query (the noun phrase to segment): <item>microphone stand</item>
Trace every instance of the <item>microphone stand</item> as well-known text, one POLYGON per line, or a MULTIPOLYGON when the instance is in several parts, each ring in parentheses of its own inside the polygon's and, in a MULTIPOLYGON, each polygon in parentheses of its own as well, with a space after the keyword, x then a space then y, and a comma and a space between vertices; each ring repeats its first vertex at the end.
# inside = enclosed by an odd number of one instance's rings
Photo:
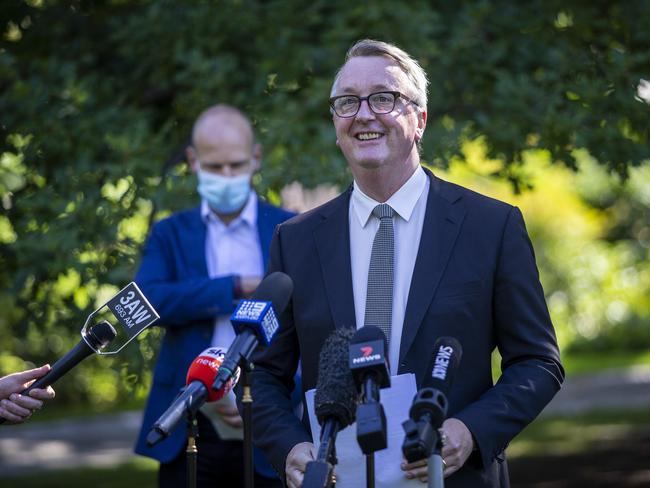
POLYGON ((375 488, 375 452, 386 448, 387 444, 387 431, 385 415, 383 408, 379 400, 379 388, 369 374, 363 381, 361 389, 364 402, 357 407, 357 439, 360 447, 366 458, 366 488, 375 488))
POLYGON ((444 488, 444 484, 443 467, 441 451, 442 449, 442 440, 438 430, 435 430, 436 441, 435 446, 428 460, 428 488, 444 488))
POLYGON ((429 413, 425 413, 417 422, 412 419, 406 420, 403 424, 406 435, 403 446, 403 452, 408 462, 412 462, 418 459, 427 459, 428 488, 444 488, 443 464, 441 455, 442 447, 442 439, 437 428, 434 428, 434 423, 429 413))
POLYGON ((375 461, 374 452, 366 454, 366 488, 375 488, 375 461))
POLYGON ((187 469, 187 488, 196 488, 197 476, 197 464, 198 450, 196 442, 196 438, 198 437, 198 424, 196 416, 196 412, 192 409, 187 409, 187 435, 188 439, 186 451, 187 469))
POLYGON ((316 460, 310 461, 307 465, 303 482, 303 488, 330 488, 336 485, 335 477, 333 474, 333 468, 338 463, 337 459, 335 445, 335 439, 340 428, 338 421, 326 421, 322 428, 321 435, 321 441, 316 460))
POLYGON ((439 430, 447 413, 447 400, 445 395, 437 389, 427 387, 420 390, 416 395, 409 413, 409 419, 402 423, 406 435, 402 447, 404 457, 410 462, 421 459, 427 459, 428 488, 444 488, 443 465, 441 453, 442 449, 442 440, 439 430))
POLYGON ((243 443, 244 469, 244 484, 245 488, 254 488, 253 445, 252 440, 252 409, 253 399, 251 389, 251 373, 254 368, 253 363, 243 358, 241 379, 243 388, 242 402, 243 434, 244 439, 243 443))

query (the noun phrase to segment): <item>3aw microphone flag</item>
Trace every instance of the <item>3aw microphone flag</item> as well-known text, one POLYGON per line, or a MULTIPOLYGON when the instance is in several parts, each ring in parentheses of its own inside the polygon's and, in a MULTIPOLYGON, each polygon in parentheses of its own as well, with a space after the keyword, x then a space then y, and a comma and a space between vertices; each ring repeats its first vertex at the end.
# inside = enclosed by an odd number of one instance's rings
POLYGON ((89 316, 82 330, 82 337, 89 327, 104 320, 114 325, 117 336, 111 343, 111 347, 94 351, 99 354, 116 354, 145 329, 159 319, 159 315, 141 291, 135 282, 131 282, 89 316))

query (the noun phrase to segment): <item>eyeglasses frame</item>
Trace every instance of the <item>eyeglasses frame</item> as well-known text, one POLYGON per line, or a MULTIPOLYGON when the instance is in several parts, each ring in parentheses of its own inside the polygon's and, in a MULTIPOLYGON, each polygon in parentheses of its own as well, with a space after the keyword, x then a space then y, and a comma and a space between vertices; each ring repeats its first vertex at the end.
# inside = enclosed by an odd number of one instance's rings
POLYGON ((395 108, 398 99, 401 98, 408 103, 411 103, 417 107, 420 108, 419 104, 410 98, 398 91, 382 90, 382 91, 370 93, 368 96, 362 97, 355 95, 351 95, 349 94, 336 96, 329 99, 329 104, 332 111, 340 118, 350 118, 357 115, 361 107, 363 101, 367 102, 369 110, 373 112, 376 115, 384 115, 392 112, 395 108), (369 101, 370 97, 381 94, 390 94, 394 96, 393 108, 386 112, 376 112, 371 106, 369 101), (334 104, 336 100, 345 97, 354 97, 359 99, 359 104, 357 110, 353 114, 347 115, 341 115, 335 110, 334 104))

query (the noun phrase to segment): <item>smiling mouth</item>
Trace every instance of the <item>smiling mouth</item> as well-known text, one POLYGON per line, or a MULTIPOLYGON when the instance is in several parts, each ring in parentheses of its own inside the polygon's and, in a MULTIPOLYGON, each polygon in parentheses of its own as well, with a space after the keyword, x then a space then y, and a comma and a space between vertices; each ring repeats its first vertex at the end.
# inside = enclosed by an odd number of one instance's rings
POLYGON ((362 141, 375 140, 380 138, 383 137, 383 134, 375 132, 368 132, 366 133, 360 133, 355 136, 356 138, 357 139, 362 141))

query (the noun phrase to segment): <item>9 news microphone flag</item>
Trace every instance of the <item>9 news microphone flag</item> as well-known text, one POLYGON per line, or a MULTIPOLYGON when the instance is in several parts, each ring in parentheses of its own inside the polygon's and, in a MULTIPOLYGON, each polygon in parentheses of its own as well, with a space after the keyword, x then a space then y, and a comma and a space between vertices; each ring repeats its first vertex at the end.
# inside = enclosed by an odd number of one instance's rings
POLYGON ((263 279, 250 300, 241 300, 238 305, 230 320, 237 335, 227 352, 213 385, 214 390, 220 390, 233 375, 235 370, 239 367, 242 361, 247 361, 259 343, 269 344, 279 328, 278 316, 283 313, 291 297, 293 290, 293 282, 289 276, 281 272, 273 272, 263 279))

